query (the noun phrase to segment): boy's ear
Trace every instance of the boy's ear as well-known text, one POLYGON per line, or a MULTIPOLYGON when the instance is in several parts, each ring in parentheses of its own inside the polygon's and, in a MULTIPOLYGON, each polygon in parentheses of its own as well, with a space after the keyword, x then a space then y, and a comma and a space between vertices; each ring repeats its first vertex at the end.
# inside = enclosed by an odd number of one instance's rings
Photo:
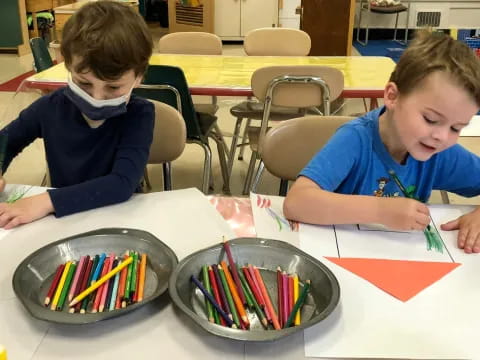
POLYGON ((388 110, 394 107, 398 99, 399 95, 399 93, 397 85, 393 82, 388 82, 385 88, 384 93, 384 103, 388 110))

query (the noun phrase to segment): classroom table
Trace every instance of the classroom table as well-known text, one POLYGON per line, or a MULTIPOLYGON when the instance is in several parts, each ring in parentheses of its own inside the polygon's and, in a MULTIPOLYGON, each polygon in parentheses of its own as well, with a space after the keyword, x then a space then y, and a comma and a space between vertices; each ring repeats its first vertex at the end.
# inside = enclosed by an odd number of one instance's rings
MULTIPOLYGON (((365 57, 359 56, 337 57, 316 57, 312 56, 298 57, 265 56, 185 55, 155 54, 150 58, 150 65, 171 65, 180 67, 184 72, 192 95, 237 96, 253 96, 250 84, 251 75, 257 69, 265 66, 284 65, 320 65, 333 67, 341 70, 344 75, 345 85, 342 96, 346 98, 369 98, 371 102, 370 108, 378 106, 377 99, 383 97, 383 90, 395 66, 393 59, 386 57, 365 57)), ((26 79, 24 86, 31 88, 52 90, 67 84, 67 71, 63 63, 62 63, 26 79)))

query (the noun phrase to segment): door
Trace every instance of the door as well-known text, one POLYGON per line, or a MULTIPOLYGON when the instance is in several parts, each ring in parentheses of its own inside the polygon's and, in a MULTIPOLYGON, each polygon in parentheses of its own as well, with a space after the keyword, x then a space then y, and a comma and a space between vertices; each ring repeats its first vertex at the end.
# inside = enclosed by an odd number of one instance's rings
POLYGON ((244 36, 251 30, 264 27, 274 27, 278 26, 278 0, 239 0, 241 3, 241 36, 244 36))
POLYGON ((240 2, 243 0, 216 0, 215 2, 214 19, 215 17, 214 26, 214 30, 215 34, 221 37, 239 37, 241 28, 240 21, 240 2))
POLYGON ((312 42, 312 47, 309 55, 324 56, 349 56, 351 52, 355 4, 355 0, 302 0, 301 21, 301 29, 310 35, 312 42))

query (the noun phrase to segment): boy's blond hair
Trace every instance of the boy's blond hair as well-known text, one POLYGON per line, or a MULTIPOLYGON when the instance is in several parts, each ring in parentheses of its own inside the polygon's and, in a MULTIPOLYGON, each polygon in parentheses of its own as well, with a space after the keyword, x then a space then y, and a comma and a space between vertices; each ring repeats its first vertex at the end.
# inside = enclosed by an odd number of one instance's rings
POLYGON ((96 77, 102 80, 114 80, 121 77, 126 71, 133 70, 136 76, 141 75, 145 72, 153 49, 153 44, 150 32, 143 18, 129 6, 115 1, 100 1, 85 4, 68 20, 64 27, 61 50, 67 68, 72 69, 74 56, 78 56, 80 60, 73 70, 79 73, 86 71, 92 71, 96 77))
POLYGON ((441 33, 429 33, 424 31, 418 33, 416 37, 402 55, 393 73, 391 74, 390 81, 396 84, 401 95, 406 95, 421 86, 423 80, 432 73, 437 71, 441 71, 449 74, 453 81, 468 92, 480 108, 480 60, 470 48, 465 44, 441 33))

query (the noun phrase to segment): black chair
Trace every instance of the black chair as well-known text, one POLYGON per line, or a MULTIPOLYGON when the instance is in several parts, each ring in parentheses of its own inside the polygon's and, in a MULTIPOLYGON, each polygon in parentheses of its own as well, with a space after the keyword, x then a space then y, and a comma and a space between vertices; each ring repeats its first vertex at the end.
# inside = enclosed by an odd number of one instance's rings
POLYGON ((54 64, 49 52, 47 45, 43 39, 44 38, 36 37, 31 39, 30 40, 30 45, 34 59, 34 69, 37 73, 45 70, 53 66, 54 64))
POLYGON ((230 194, 229 183, 229 179, 227 167, 227 148, 223 140, 223 137, 217 123, 217 117, 210 114, 196 112, 193 103, 186 79, 182 70, 178 67, 162 65, 151 65, 148 69, 143 83, 140 87, 135 89, 134 93, 145 98, 155 100, 169 104, 179 110, 185 120, 187 131, 187 143, 195 143, 201 146, 205 153, 202 191, 206 194, 208 193, 210 182, 212 158, 211 151, 208 140, 210 138, 216 142, 220 161, 224 186, 224 193, 230 194))

